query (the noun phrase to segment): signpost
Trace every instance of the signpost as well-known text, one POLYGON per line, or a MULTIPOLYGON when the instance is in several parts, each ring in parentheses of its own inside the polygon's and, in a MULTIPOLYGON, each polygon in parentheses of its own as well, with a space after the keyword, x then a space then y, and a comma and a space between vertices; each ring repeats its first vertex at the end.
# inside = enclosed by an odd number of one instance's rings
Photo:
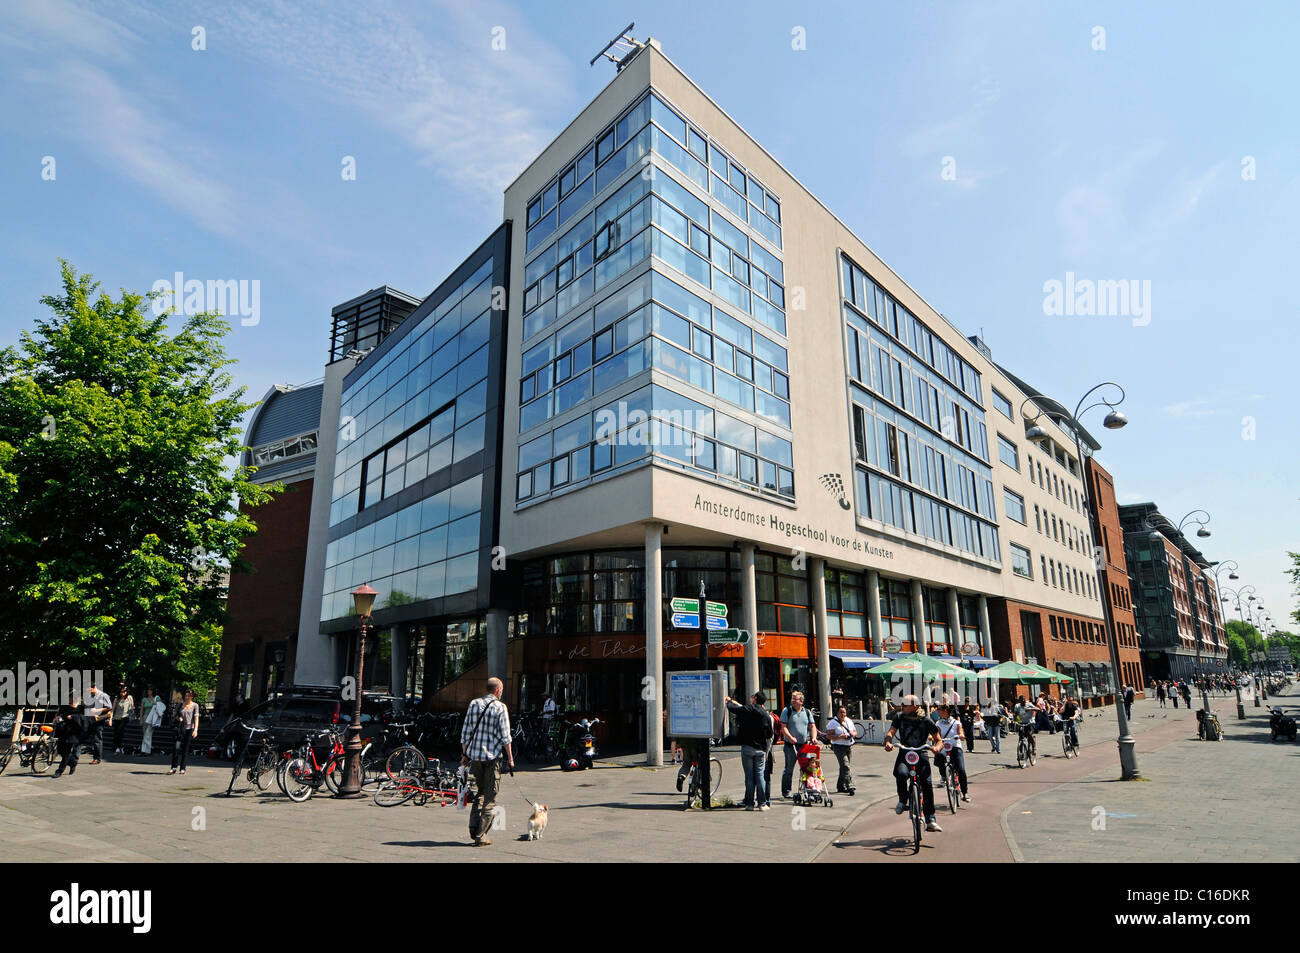
POLYGON ((709 644, 734 644, 745 645, 750 641, 751 633, 747 630, 711 626, 708 634, 709 644))
POLYGON ((694 613, 680 612, 673 612, 671 616, 671 623, 674 628, 679 628, 698 629, 700 625, 700 618, 698 612, 694 613))
POLYGON ((695 599, 681 598, 671 598, 670 605, 671 610, 675 613, 699 613, 699 601, 695 599))

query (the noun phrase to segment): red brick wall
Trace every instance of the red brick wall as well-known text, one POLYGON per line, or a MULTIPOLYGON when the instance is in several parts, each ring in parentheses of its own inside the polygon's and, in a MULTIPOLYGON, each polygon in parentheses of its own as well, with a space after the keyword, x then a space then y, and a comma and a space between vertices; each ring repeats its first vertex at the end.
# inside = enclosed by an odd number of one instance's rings
MULTIPOLYGON (((258 533, 246 538, 240 557, 253 568, 248 573, 231 573, 227 604, 228 616, 224 631, 217 697, 224 703, 230 699, 236 645, 252 642, 256 644, 253 664, 255 677, 260 679, 264 664, 262 647, 265 643, 289 640, 285 659, 291 666, 298 627, 309 524, 313 480, 309 479, 290 484, 267 504, 252 509, 240 508, 258 525, 258 533)), ((286 685, 293 680, 290 670, 286 685)))
POLYGON ((1087 463, 1089 489, 1098 521, 1094 521, 1093 532, 1098 547, 1105 547, 1107 581, 1110 590, 1105 596, 1109 599, 1118 642, 1122 681, 1133 685, 1140 698, 1144 695, 1145 677, 1143 670, 1140 646, 1138 642, 1129 576, 1123 544, 1123 531, 1120 523, 1113 477, 1090 457, 1087 463))
MULTIPOLYGON (((989 599, 990 628, 994 653, 1001 660, 1022 660, 1037 656, 1038 665, 1054 670, 1058 661, 1073 662, 1110 662, 1110 657, 1101 620, 1058 611, 1045 607, 1002 599, 989 599), (1038 616, 1041 633, 1042 654, 1029 644, 1030 640, 1024 631, 1022 612, 1038 616), (1058 620, 1058 637, 1053 639, 1052 616, 1058 620), (1063 634, 1059 620, 1066 620, 1063 634)), ((1003 683, 1003 697, 1024 693, 1031 687, 1036 696, 1039 686, 1018 686, 1013 683, 1003 683)), ((1043 688, 1055 698, 1060 692, 1054 687, 1043 688)))

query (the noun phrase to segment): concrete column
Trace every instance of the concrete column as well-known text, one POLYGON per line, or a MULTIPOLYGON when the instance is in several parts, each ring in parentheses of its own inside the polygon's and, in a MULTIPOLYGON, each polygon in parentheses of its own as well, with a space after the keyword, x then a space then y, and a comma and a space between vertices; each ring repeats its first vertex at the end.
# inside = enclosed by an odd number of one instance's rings
POLYGON ((750 632, 750 641, 744 647, 744 667, 745 693, 751 695, 760 688, 759 662, 755 565, 756 546, 749 544, 743 544, 741 552, 741 578, 742 606, 741 627, 750 632))
POLYGON ((486 616, 487 630, 487 664, 489 677, 494 676, 501 678, 506 687, 505 694, 509 697, 510 686, 507 668, 508 612, 502 609, 489 609, 486 616))
POLYGON ((928 634, 924 611, 924 603, 922 593, 922 585, 920 581, 913 579, 910 585, 914 631, 918 647, 918 651, 922 654, 928 655, 928 634))
POLYGON ((830 662, 827 626, 825 583, 825 561, 820 558, 812 558, 809 568, 817 663, 818 702, 824 725, 833 715, 830 709, 831 702, 830 681, 830 662))
POLYGON ((866 574, 867 601, 870 645, 872 652, 878 655, 883 654, 883 627, 879 593, 879 573, 875 570, 868 570, 866 574))
POLYGON ((646 763, 650 766, 663 766, 663 695, 665 688, 663 672, 662 591, 662 523, 645 523, 645 596, 646 666, 647 686, 652 689, 646 703, 646 763))
POLYGON ((408 646, 412 626, 405 624, 399 624, 392 627, 390 634, 391 647, 392 693, 399 697, 405 696, 408 684, 408 646))
POLYGON ((981 654, 988 658, 993 658, 991 646, 991 633, 987 597, 981 593, 978 598, 978 607, 981 647, 981 654))
POLYGON ((948 607, 950 640, 953 653, 960 655, 962 640, 962 635, 960 619, 960 609, 958 593, 955 588, 949 587, 947 594, 947 603, 948 607))

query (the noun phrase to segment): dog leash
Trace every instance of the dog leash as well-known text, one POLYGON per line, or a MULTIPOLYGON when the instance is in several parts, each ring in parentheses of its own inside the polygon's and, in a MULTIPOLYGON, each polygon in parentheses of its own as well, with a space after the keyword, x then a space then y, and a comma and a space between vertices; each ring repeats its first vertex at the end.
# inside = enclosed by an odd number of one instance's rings
POLYGON ((508 772, 515 784, 519 794, 531 808, 536 803, 526 796, 521 784, 519 783, 514 771, 513 765, 508 766, 508 772))

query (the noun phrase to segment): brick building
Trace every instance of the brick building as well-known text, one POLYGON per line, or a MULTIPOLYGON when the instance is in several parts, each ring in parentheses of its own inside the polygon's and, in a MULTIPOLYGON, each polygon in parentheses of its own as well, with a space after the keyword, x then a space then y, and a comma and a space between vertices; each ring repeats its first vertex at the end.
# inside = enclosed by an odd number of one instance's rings
POLYGON ((1120 662, 1120 677, 1122 684, 1132 685, 1139 696, 1143 697, 1146 683, 1142 664, 1140 638, 1137 627, 1123 542, 1123 536, 1113 478, 1094 458, 1087 460, 1088 490, 1094 503, 1094 538, 1097 543, 1097 557, 1104 557, 1109 600, 1120 662))
POLYGON ((266 504, 247 512, 258 526, 258 532, 247 539, 239 558, 250 565, 252 571, 231 573, 216 698, 223 709, 229 707, 239 693, 252 703, 261 702, 277 687, 292 684, 306 556, 322 392, 321 384, 301 387, 273 386, 251 418, 245 444, 250 447, 240 463, 259 467, 252 480, 257 483, 283 482, 285 490, 266 504))

